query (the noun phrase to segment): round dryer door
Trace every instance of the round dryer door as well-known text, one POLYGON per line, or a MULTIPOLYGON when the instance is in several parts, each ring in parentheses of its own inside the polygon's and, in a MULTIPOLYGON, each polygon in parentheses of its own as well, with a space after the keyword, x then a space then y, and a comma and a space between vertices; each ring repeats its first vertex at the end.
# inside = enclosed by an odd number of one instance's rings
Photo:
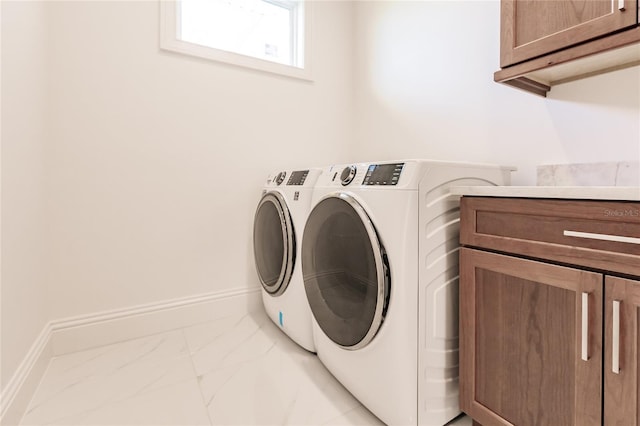
POLYGON ((384 320, 389 299, 390 279, 387 257, 372 223, 362 206, 351 196, 341 193, 324 198, 313 209, 305 226, 302 248, 302 266, 306 294, 314 317, 325 335, 341 347, 354 350, 366 346, 374 337, 384 320))
POLYGON ((276 192, 268 192, 261 198, 256 211, 254 220, 253 239, 254 255, 257 272, 263 288, 271 295, 278 296, 285 291, 291 278, 295 260, 295 238, 293 225, 287 205, 282 195, 276 192))

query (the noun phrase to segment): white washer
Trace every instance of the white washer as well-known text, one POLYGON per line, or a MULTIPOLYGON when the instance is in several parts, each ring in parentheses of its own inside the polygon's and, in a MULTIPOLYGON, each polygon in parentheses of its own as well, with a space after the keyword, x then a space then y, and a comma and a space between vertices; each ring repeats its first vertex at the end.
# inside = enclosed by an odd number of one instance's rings
POLYGON ((262 287, 262 296, 265 309, 269 317, 293 340, 308 351, 315 352, 311 322, 311 314, 304 290, 300 261, 300 251, 304 225, 310 210, 313 186, 321 173, 321 169, 298 170, 277 172, 268 176, 265 186, 254 217, 253 241, 255 265, 262 287))
POLYGON ((325 169, 314 189, 313 208, 306 223, 302 246, 302 266, 305 289, 313 315, 314 340, 319 358, 337 379, 372 412, 388 425, 443 425, 460 413, 458 401, 458 277, 459 197, 450 194, 451 186, 490 185, 509 185, 512 168, 482 165, 421 160, 331 166, 325 169))

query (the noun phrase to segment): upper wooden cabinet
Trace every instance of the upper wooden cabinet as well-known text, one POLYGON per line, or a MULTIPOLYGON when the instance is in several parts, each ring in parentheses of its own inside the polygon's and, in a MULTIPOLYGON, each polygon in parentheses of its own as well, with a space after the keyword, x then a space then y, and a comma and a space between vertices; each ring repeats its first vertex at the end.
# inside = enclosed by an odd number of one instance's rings
POLYGON ((552 85, 619 68, 640 64, 640 30, 638 26, 638 0, 501 0, 501 29, 500 70, 494 74, 495 81, 506 83, 544 96, 552 85), (608 55, 599 55, 607 51, 608 55))
POLYGON ((503 0, 501 4, 501 53, 500 66, 505 67, 583 42, 624 28, 633 26, 637 24, 636 7, 636 0, 575 0, 571 1, 533 0, 503 0), (627 8, 633 6, 632 10, 627 8))

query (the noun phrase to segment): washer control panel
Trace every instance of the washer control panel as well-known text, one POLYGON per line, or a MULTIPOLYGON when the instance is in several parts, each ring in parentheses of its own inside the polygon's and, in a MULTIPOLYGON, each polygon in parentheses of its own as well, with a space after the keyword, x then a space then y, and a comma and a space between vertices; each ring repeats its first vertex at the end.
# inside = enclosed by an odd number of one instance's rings
POLYGON ((295 171, 291 172, 290 176, 286 184, 288 186, 299 186, 303 185, 309 173, 309 170, 305 170, 301 171, 295 171))
POLYGON ((373 164, 369 165, 362 184, 365 185, 397 185, 399 179, 405 163, 396 163, 394 164, 373 164))

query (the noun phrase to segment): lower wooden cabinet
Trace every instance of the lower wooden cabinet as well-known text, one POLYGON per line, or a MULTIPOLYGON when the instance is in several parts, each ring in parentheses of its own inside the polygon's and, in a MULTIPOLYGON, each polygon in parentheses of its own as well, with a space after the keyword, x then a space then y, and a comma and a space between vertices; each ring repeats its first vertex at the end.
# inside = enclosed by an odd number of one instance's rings
POLYGON ((613 201, 465 197, 461 200, 460 251, 460 407, 480 425, 555 426, 640 426, 640 201, 613 201))
POLYGON ((602 322, 603 278, 600 274, 492 253, 462 248, 460 262, 460 309, 461 313, 460 356, 460 394, 462 410, 483 425, 568 425, 600 425, 602 413, 601 403, 602 391, 602 322))
POLYGON ((543 426, 572 425, 581 426, 596 425, 627 426, 639 424, 638 411, 640 407, 638 358, 640 341, 640 281, 615 277, 571 267, 561 266, 463 247, 460 256, 460 401, 462 410, 483 426, 500 425, 543 426))
POLYGON ((640 313, 640 281, 611 277, 606 277, 605 284, 605 323, 609 326, 605 329, 604 392, 604 424, 618 426, 639 425, 640 421, 637 414, 640 407, 640 395, 638 389, 640 381, 638 366, 640 359, 638 355, 639 351, 640 338, 638 325, 640 313))

